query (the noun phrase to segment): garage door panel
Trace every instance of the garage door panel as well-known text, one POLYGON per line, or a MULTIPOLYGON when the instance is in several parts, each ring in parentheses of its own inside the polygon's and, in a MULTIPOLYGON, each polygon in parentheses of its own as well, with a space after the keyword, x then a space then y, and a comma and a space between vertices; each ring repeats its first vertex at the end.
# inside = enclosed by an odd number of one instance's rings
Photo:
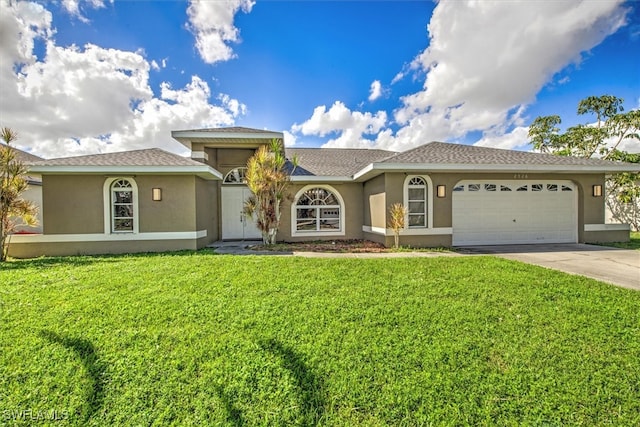
POLYGON ((569 181, 499 181, 464 181, 455 187, 464 191, 453 191, 453 245, 461 245, 539 243, 564 243, 577 241, 577 206, 575 186, 569 181), (513 191, 498 191, 503 188, 511 188, 513 191), (479 190, 469 192, 470 188, 479 190))

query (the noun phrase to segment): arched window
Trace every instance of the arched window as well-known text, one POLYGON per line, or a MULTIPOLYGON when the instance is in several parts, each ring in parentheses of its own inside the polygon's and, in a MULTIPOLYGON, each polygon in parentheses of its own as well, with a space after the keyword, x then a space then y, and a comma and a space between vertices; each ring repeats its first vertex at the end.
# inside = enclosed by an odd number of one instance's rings
POLYGON ((128 180, 122 179, 114 182, 111 187, 112 215, 112 232, 133 232, 134 211, 133 206, 133 188, 128 180))
POLYGON ((408 177, 405 183, 405 197, 408 213, 407 224, 408 228, 425 228, 429 226, 429 204, 428 202, 429 186, 425 178, 418 176, 411 177, 408 177))
POLYGON ((294 218, 292 230, 294 234, 342 234, 343 220, 343 212, 342 201, 338 193, 327 187, 305 187, 297 196, 293 205, 292 217, 294 218))
POLYGON ((105 181, 104 195, 105 205, 105 233, 138 233, 137 202, 137 186, 135 182, 132 178, 110 178, 105 181))
POLYGON ((245 167, 240 167, 232 170, 228 172, 224 178, 223 183, 226 184, 244 184, 247 182, 245 177, 247 168, 245 167))

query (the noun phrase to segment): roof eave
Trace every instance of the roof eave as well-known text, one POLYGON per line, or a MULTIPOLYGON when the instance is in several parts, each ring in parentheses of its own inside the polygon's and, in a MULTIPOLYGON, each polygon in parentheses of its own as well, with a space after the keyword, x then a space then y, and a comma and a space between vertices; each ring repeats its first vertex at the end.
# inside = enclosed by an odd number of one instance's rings
POLYGON ((291 178, 291 182, 296 183, 309 183, 340 182, 349 182, 353 181, 353 177, 349 176, 329 176, 307 175, 292 175, 291 178))
POLYGON ((208 143, 233 147, 237 147, 241 145, 254 146, 256 143, 261 144, 269 141, 275 138, 284 140, 284 134, 281 132, 268 131, 260 132, 225 132, 184 130, 182 131, 172 131, 171 136, 189 149, 192 149, 191 142, 204 143, 208 143))
POLYGON ((525 164, 441 164, 419 163, 372 163, 354 174, 353 180, 359 182, 365 181, 386 172, 419 172, 423 171, 436 172, 450 172, 454 173, 469 172, 496 173, 514 172, 517 173, 527 172, 544 173, 557 173, 561 174, 576 173, 596 174, 597 173, 611 174, 627 172, 640 172, 640 166, 628 164, 607 166, 607 167, 592 165, 547 165, 525 164))
POLYGON ((223 180, 222 174, 209 166, 203 164, 202 166, 72 166, 44 165, 31 167, 29 172, 34 172, 46 175, 76 175, 80 174, 84 175, 89 174, 93 175, 97 174, 102 175, 124 174, 139 175, 195 175, 207 180, 223 180))

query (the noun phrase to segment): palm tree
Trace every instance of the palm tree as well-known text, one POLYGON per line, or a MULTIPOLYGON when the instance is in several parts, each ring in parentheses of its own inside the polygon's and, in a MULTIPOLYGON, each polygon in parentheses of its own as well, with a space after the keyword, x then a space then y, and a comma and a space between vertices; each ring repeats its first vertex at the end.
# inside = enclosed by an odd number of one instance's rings
POLYGON ((273 139, 270 144, 261 146, 248 161, 245 176, 247 186, 253 194, 245 203, 244 210, 245 215, 250 216, 256 215, 257 225, 261 231, 264 245, 275 245, 277 232, 280 224, 281 212, 280 207, 283 200, 290 198, 288 190, 290 183, 290 175, 297 165, 297 158, 291 160, 293 170, 287 170, 287 160, 285 156, 282 140, 278 139, 273 139))
POLYGON ((0 137, 5 143, 0 145, 0 263, 7 259, 10 236, 18 225, 24 225, 33 226, 37 224, 37 208, 32 202, 22 199, 21 196, 28 187, 26 176, 27 170, 26 166, 18 159, 15 151, 10 144, 17 139, 17 134, 9 128, 3 127, 0 131, 0 137))
POLYGON ((401 230, 405 228, 405 220, 407 213, 407 208, 403 204, 399 203, 394 203, 389 209, 389 214, 388 227, 392 229, 394 233, 394 246, 397 250, 399 247, 399 235, 401 230))

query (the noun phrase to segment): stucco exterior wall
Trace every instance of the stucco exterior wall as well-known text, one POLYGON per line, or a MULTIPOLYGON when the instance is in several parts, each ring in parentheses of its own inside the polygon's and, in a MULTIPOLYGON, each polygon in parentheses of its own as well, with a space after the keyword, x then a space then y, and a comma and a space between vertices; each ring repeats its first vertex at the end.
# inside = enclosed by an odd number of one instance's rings
POLYGON ((217 202, 217 183, 189 175, 156 175, 122 176, 136 183, 137 191, 138 232, 112 234, 108 228, 105 233, 104 211, 105 183, 116 176, 92 175, 44 175, 43 180, 43 214, 44 236, 32 236, 16 237, 10 248, 10 255, 16 257, 30 257, 44 255, 62 255, 120 253, 196 249, 205 246, 218 238, 217 202), (152 201, 152 188, 160 188, 162 192, 162 201, 152 201))
POLYGON ((73 175, 43 175, 42 179, 43 185, 43 200, 42 204, 43 224, 43 234, 79 234, 104 233, 103 192, 104 176, 92 175, 81 176, 73 175))
POLYGON ((363 184, 363 204, 364 208, 363 217, 363 225, 375 227, 385 227, 386 221, 385 215, 386 209, 385 175, 379 175, 363 184))
MULTIPOLYGON (((155 232, 170 232, 197 231, 196 222, 195 176, 148 176, 144 175, 133 178, 138 185, 139 233, 155 232), (162 201, 156 201, 152 200, 152 188, 162 188, 162 201)), ((102 187, 98 190, 102 193, 102 187)))
MULTIPOLYGON (((304 235, 296 236, 292 236, 291 229, 291 202, 288 201, 283 204, 281 221, 281 225, 277 237, 278 241, 296 242, 301 241, 319 240, 354 239, 362 239, 363 234, 362 230, 363 218, 363 187, 361 183, 346 183, 344 184, 335 184, 330 185, 331 189, 339 193, 344 202, 344 222, 343 226, 344 234, 339 236, 304 235)), ((295 184, 290 187, 290 193, 294 196, 308 184, 295 184)))
POLYGON ((219 239, 219 224, 218 208, 219 198, 218 183, 215 181, 206 181, 200 178, 196 178, 196 230, 207 230, 207 237, 199 241, 198 246, 202 247, 219 239))
POLYGON ((249 158, 255 153, 255 149, 244 149, 222 148, 216 148, 214 157, 215 164, 211 163, 211 155, 210 158, 210 165, 222 173, 223 176, 233 169, 239 167, 245 167, 249 158))
MULTIPOLYGON (((104 184, 108 177, 97 175, 64 176, 60 175, 44 175, 43 180, 43 212, 44 234, 87 234, 104 233, 104 184)), ((137 188, 139 233, 162 232, 196 231, 195 176, 147 176, 133 177, 122 177, 135 181, 137 188), (152 188, 162 188, 162 201, 152 201, 152 188)))
MULTIPOLYGON (((523 180, 533 183, 546 180, 568 180, 576 184, 577 191, 578 238, 580 242, 590 241, 597 236, 600 239, 617 239, 623 237, 619 231, 613 232, 600 232, 587 234, 584 230, 585 224, 603 224, 605 220, 604 197, 592 197, 592 185, 604 185, 604 174, 546 174, 526 173, 515 175, 511 173, 425 173, 421 174, 387 173, 364 183, 365 193, 364 199, 368 199, 369 217, 378 219, 370 222, 372 227, 385 227, 387 211, 393 203, 404 203, 404 183, 407 175, 420 175, 430 177, 433 187, 431 192, 435 192, 438 185, 446 185, 446 197, 438 198, 433 194, 429 194, 429 199, 433 206, 433 228, 443 228, 452 227, 452 190, 457 183, 463 180, 523 180), (385 203, 372 203, 372 195, 379 191, 381 176, 384 176, 385 203)), ((451 244, 451 235, 446 236, 401 236, 401 245, 420 246, 446 246, 451 244)), ((373 237, 376 233, 365 233, 365 237, 375 241, 380 241, 390 246, 393 242, 393 238, 388 236, 373 237)))
POLYGON ((64 256, 87 255, 132 253, 147 252, 158 252, 182 250, 194 250, 198 249, 195 239, 182 239, 180 240, 161 240, 139 241, 107 242, 66 242, 44 243, 29 243, 11 244, 9 250, 9 256, 16 258, 32 258, 42 256, 64 256))

